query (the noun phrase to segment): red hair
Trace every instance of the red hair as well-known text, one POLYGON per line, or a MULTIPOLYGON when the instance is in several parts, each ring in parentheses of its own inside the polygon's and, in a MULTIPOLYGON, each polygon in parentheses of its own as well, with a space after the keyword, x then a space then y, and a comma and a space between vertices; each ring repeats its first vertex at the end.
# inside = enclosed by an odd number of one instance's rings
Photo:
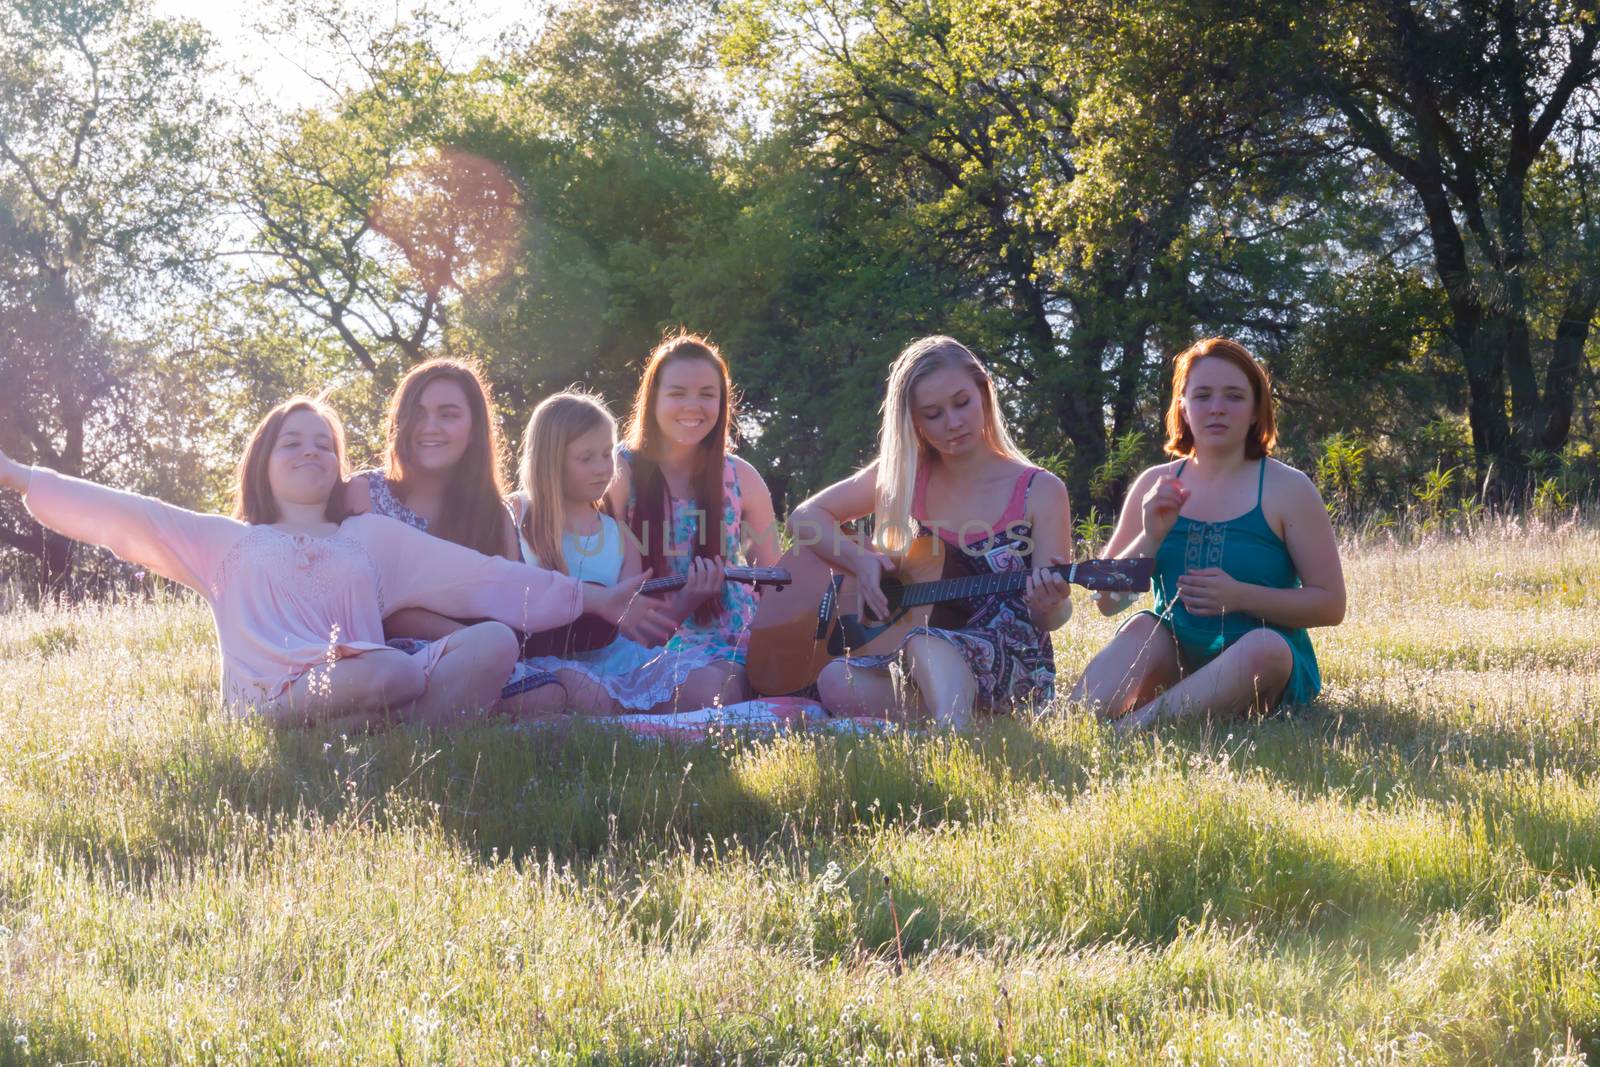
POLYGON ((1254 398, 1255 412, 1245 443, 1245 458, 1258 459, 1270 455, 1276 441, 1275 410, 1269 374, 1245 347, 1227 338, 1215 337, 1201 340, 1179 354, 1175 359, 1171 397, 1165 420, 1167 435, 1164 450, 1168 455, 1184 457, 1193 456, 1195 441, 1193 432, 1183 414, 1181 400, 1194 364, 1205 358, 1222 359, 1238 367, 1250 382, 1254 398))
MULTIPOLYGON (((635 501, 629 523, 647 562, 657 576, 667 575, 666 542, 671 519, 665 480, 659 466, 663 438, 654 413, 662 371, 671 362, 694 359, 706 362, 716 369, 721 383, 721 399, 714 425, 698 446, 691 477, 696 506, 702 521, 691 550, 694 557, 712 558, 723 554, 723 476, 736 409, 728 366, 717 347, 703 336, 681 332, 665 338, 649 355, 636 395, 627 428, 626 446, 632 454, 632 473, 635 501)), ((712 622, 721 610, 721 598, 712 598, 697 608, 696 619, 702 623, 712 622)))

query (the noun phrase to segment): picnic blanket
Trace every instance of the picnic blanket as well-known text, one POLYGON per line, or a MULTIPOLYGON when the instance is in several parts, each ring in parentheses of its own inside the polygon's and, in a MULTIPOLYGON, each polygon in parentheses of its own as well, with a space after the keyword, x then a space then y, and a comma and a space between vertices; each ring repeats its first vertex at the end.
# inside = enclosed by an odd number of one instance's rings
POLYGON ((782 731, 819 730, 834 733, 857 734, 877 733, 896 728, 895 724, 874 718, 830 717, 817 702, 800 698, 765 698, 669 714, 637 713, 591 718, 589 723, 618 729, 640 738, 691 742, 703 740, 717 733, 771 734, 782 731))

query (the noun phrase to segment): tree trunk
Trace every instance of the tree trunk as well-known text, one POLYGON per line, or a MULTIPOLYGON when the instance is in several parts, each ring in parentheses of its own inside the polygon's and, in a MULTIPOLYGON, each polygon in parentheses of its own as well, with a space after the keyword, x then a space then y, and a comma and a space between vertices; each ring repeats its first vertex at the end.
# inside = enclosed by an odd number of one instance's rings
POLYGON ((1570 431, 1586 344, 1597 309, 1600 293, 1595 286, 1579 279, 1570 286, 1563 307, 1563 313, 1556 329, 1551 363, 1548 370, 1541 411, 1534 438, 1535 446, 1555 453, 1565 446, 1570 431))

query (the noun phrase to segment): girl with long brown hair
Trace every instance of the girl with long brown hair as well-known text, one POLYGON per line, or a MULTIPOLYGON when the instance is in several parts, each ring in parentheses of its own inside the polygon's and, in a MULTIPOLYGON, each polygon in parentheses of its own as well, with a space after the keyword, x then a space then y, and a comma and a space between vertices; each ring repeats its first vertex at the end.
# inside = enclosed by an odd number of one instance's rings
POLYGON ((771 493, 759 473, 746 461, 730 452, 736 409, 728 367, 717 347, 704 337, 681 332, 665 339, 650 352, 634 401, 625 442, 618 450, 617 475, 607 495, 614 514, 621 516, 641 548, 644 563, 653 573, 688 575, 689 583, 669 600, 669 608, 683 620, 666 651, 691 668, 664 710, 736 702, 750 696, 744 668, 750 622, 756 609, 757 594, 747 587, 722 581, 726 562, 772 567, 780 556, 771 493))
MULTIPOLYGON (((1226 716, 1308 702, 1320 691, 1321 679, 1307 627, 1338 625, 1345 612, 1346 594, 1337 545, 1329 516, 1313 483, 1301 472, 1270 457, 1278 434, 1269 375, 1245 347, 1226 338, 1206 338, 1176 357, 1165 449, 1174 460, 1146 469, 1132 484, 1106 552, 1107 556, 1155 556, 1154 609, 1134 615, 1089 665, 1071 695, 1125 731, 1149 727, 1162 720, 1204 715, 1226 716)), ((1112 596, 1100 597, 1101 612, 1111 615, 1125 605, 1112 596)))
MULTIPOLYGON (((344 499, 351 514, 375 513, 394 518, 427 533, 486 554, 520 560, 511 516, 504 503, 506 489, 502 475, 502 448, 489 385, 474 364, 443 358, 426 361, 409 370, 397 388, 387 412, 385 466, 357 472, 349 481, 344 499)), ((503 686, 502 695, 515 712, 554 713, 566 706, 566 694, 554 675, 517 666, 503 686)), ((396 610, 385 619, 385 630, 392 647, 412 652, 463 627, 461 622, 420 608, 396 610)))
POLYGON ((553 572, 483 555, 375 515, 345 517, 343 504, 344 438, 338 415, 318 400, 299 396, 276 407, 257 426, 238 466, 234 516, 209 515, 18 463, 0 452, 0 489, 19 491, 34 519, 68 537, 106 546, 122 558, 199 592, 212 610, 221 655, 223 703, 235 712, 254 711, 279 724, 340 723, 373 726, 397 721, 442 725, 482 716, 494 703, 519 650, 511 628, 543 629, 561 626, 587 611, 618 621, 625 632, 649 641, 665 631, 658 603, 636 596, 637 582, 603 590, 553 572), (494 620, 464 627, 411 657, 383 644, 382 610, 409 607, 494 620))

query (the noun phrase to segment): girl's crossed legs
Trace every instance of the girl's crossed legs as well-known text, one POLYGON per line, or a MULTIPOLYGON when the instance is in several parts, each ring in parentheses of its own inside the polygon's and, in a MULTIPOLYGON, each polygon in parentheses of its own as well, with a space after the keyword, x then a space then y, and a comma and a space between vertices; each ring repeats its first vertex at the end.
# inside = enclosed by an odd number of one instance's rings
POLYGON ((1108 646, 1096 655, 1071 693, 1071 700, 1087 704, 1098 716, 1113 719, 1120 733, 1196 716, 1233 716, 1249 710, 1270 708, 1286 687, 1293 669, 1293 655, 1285 638, 1267 627, 1245 634, 1200 669, 1184 677, 1179 662, 1177 646, 1170 630, 1151 615, 1139 615, 1129 621, 1108 646))
POLYGON ((431 673, 425 675, 421 659, 393 649, 373 650, 310 669, 296 679, 284 696, 261 712, 266 719, 280 725, 332 724, 346 722, 359 729, 399 723, 448 726, 486 717, 495 704, 520 650, 512 630, 496 621, 471 625, 444 638, 445 647, 431 673))

